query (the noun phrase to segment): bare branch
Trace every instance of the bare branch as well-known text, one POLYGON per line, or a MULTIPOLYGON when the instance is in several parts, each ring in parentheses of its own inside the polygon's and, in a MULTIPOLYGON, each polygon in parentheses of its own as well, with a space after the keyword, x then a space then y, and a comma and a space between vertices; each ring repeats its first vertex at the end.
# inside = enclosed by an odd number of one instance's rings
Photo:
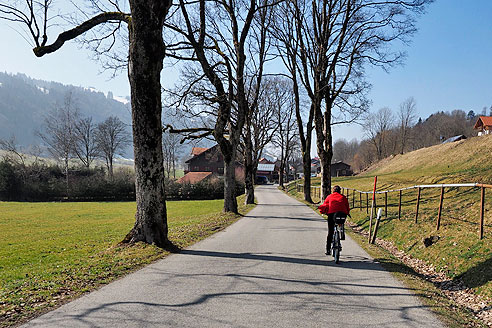
POLYGON ((41 57, 47 54, 54 52, 64 45, 64 43, 77 37, 91 29, 96 26, 103 23, 123 21, 129 24, 130 20, 130 15, 128 14, 118 12, 114 13, 110 12, 108 13, 103 13, 96 16, 76 27, 67 31, 61 33, 58 37, 55 42, 50 45, 40 46, 33 49, 36 56, 41 57))

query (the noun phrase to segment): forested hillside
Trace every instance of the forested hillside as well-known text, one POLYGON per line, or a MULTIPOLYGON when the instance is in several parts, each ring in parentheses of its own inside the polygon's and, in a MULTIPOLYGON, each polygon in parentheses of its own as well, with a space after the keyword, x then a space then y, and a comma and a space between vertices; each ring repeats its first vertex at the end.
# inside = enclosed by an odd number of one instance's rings
MULTIPOLYGON (((130 127, 131 121, 131 114, 128 99, 120 97, 114 97, 111 93, 105 94, 89 87, 86 88, 39 80, 32 79, 22 74, 13 75, 0 72, 0 139, 7 139, 14 136, 18 144, 25 146, 41 143, 36 133, 41 127, 47 114, 54 109, 62 107, 67 96, 71 94, 73 105, 80 115, 84 117, 92 117, 94 123, 99 123, 111 116, 116 116, 130 127)), ((131 147, 127 148, 126 154, 131 155, 131 147)))
POLYGON ((355 172, 360 172, 380 161, 392 155, 400 155, 420 149, 440 144, 449 138, 462 135, 468 138, 478 135, 473 127, 480 115, 492 115, 492 106, 483 108, 481 112, 477 113, 472 110, 465 112, 464 110, 440 111, 432 114, 425 119, 417 118, 414 101, 412 98, 404 103, 398 112, 394 113, 388 108, 383 108, 376 112, 370 113, 362 121, 364 128, 365 136, 364 140, 355 140, 349 141, 342 139, 334 142, 334 159, 350 163, 355 172))

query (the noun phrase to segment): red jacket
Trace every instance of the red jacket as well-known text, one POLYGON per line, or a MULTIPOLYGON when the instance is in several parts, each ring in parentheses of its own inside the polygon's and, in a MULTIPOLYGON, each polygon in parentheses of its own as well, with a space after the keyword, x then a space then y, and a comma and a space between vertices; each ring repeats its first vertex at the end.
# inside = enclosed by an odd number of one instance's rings
POLYGON ((349 203, 346 197, 339 193, 335 192, 327 196, 323 204, 318 207, 318 208, 322 214, 329 214, 337 212, 343 212, 348 215, 350 211, 349 203))

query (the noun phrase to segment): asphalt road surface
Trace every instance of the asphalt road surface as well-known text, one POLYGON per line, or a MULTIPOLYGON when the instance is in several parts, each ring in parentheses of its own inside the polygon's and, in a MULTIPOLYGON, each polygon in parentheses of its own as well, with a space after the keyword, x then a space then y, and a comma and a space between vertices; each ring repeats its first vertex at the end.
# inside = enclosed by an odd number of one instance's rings
POLYGON ((292 199, 272 186, 262 186, 255 189, 259 205, 246 216, 230 227, 178 254, 174 254, 139 271, 65 305, 28 323, 27 327, 280 327, 444 327, 433 315, 412 293, 396 280, 349 238, 343 242, 340 264, 335 264, 332 257, 324 254, 327 224, 321 217, 306 206, 292 199))

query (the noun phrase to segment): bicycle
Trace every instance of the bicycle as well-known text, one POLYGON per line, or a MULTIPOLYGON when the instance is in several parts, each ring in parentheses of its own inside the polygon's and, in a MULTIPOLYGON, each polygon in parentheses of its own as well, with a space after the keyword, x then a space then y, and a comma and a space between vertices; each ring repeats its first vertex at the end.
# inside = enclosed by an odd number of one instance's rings
POLYGON ((345 240, 345 236, 344 225, 346 219, 347 218, 340 215, 336 215, 339 213, 336 213, 334 217, 334 221, 335 221, 333 237, 332 246, 332 253, 335 260, 335 263, 339 263, 340 254, 342 249, 341 242, 341 240, 345 240))

